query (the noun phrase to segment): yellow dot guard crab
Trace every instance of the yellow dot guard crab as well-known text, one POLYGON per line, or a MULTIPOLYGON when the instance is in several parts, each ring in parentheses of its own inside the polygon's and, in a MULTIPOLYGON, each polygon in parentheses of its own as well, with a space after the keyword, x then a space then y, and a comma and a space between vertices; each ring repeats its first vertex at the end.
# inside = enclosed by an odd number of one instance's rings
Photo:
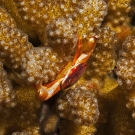
POLYGON ((62 89, 62 90, 67 88, 71 86, 79 80, 79 79, 83 74, 87 66, 86 63, 93 51, 96 45, 97 40, 97 36, 92 36, 94 37, 90 37, 86 43, 85 43, 83 47, 82 46, 82 41, 81 37, 78 37, 77 50, 77 51, 74 57, 72 62, 68 62, 63 68, 58 75, 57 74, 56 80, 53 81, 48 84, 43 85, 41 80, 38 85, 36 85, 37 92, 36 93, 36 98, 41 101, 44 101, 48 99, 54 95, 60 90, 62 89))

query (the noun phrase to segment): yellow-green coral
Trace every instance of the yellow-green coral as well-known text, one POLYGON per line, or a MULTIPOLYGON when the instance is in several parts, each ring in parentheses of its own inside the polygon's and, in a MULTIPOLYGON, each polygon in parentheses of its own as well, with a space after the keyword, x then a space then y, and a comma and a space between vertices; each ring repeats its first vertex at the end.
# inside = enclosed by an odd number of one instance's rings
POLYGON ((30 127, 26 129, 21 132, 17 131, 17 132, 12 133, 12 135, 40 135, 39 127, 37 126, 33 127, 30 127))
MULTIPOLYGON (((35 0, 0 0, 0 4, 3 8, 0 8, 0 29, 1 33, 0 38, 0 61, 2 61, 4 68, 8 73, 6 79, 10 79, 13 85, 12 89, 14 93, 13 96, 17 91, 17 105, 13 108, 11 108, 5 104, 0 112, 0 133, 5 135, 14 134, 31 134, 35 135, 40 134, 53 134, 60 130, 59 134, 64 135, 83 135, 87 134, 104 135, 117 135, 121 134, 126 135, 131 134, 129 135, 135 134, 133 117, 134 119, 134 59, 134 35, 135 31, 134 24, 134 1, 130 4, 131 0, 66 0, 68 1, 62 0, 35 0), (82 78, 73 86, 67 90, 62 90, 65 92, 60 92, 55 96, 43 103, 48 105, 44 109, 39 110, 43 115, 38 119, 36 113, 40 104, 39 102, 35 100, 35 87, 26 85, 24 82, 35 83, 42 79, 45 84, 51 83, 47 87, 52 85, 51 81, 55 79, 58 74, 62 77, 64 76, 60 71, 64 68, 63 63, 65 64, 75 55, 78 36, 83 37, 82 44, 84 46, 85 39, 96 35, 97 40, 97 44, 94 51, 87 63, 87 70, 82 78), (39 47, 40 43, 33 42, 34 46, 28 41, 29 37, 36 39, 34 36, 33 30, 38 36, 43 45, 48 47, 39 47), (62 118, 63 113, 65 116, 59 124, 59 117, 56 111, 53 110, 57 109, 62 118), (80 117, 83 125, 87 125, 89 126, 81 126, 75 123, 80 117), (118 78, 118 83, 121 78, 123 84, 120 88, 116 82, 116 78, 118 78), (63 110, 60 111, 59 106, 65 105, 63 110), (120 57, 116 56, 119 50, 121 50, 120 57), (86 114, 92 118, 86 120, 86 114), (114 72, 114 66, 116 66, 116 70, 117 76, 114 72), (130 91, 126 89, 132 86, 132 90, 130 91), (122 59, 124 59, 128 64, 123 63, 122 59), (125 41, 122 48, 121 46, 123 41, 125 41), (10 45, 14 43, 15 47, 10 45), (96 125, 90 125, 94 123, 96 125), (126 40, 124 39, 129 36, 126 40)), ((71 76, 70 81, 72 82, 74 77, 72 77, 76 72, 81 73, 74 68, 71 76)), ((80 58, 86 58, 87 54, 84 53, 80 58)), ((57 91, 57 83, 52 87, 57 91)), ((2 83, 5 77, 1 75, 2 83)), ((71 69, 67 66, 67 70, 71 69)))
POLYGON ((8 26, 14 28, 16 27, 16 23, 12 17, 4 8, 0 7, 0 23, 3 23, 8 26))
POLYGON ((76 124, 69 120, 65 120, 65 118, 60 124, 60 128, 59 126, 60 131, 60 135, 94 135, 95 131, 96 133, 96 127, 95 129, 94 125, 86 126, 81 126, 76 124))
POLYGON ((75 9, 75 10, 71 15, 73 21, 78 28, 78 34, 81 36, 87 37, 91 36, 91 33, 92 35, 94 29, 99 27, 100 26, 102 21, 103 21, 104 16, 107 14, 107 6, 105 2, 101 0, 92 0, 94 1, 88 0, 84 0, 86 1, 80 1, 75 9))
POLYGON ((104 93, 108 93, 117 87, 118 85, 117 81, 113 78, 108 76, 106 76, 104 82, 104 84, 101 90, 99 91, 104 94, 104 93))
POLYGON ((109 115, 107 123, 107 128, 106 130, 108 134, 112 135, 116 134, 114 135, 121 135, 119 134, 128 135, 134 135, 135 133, 135 132, 134 128, 135 124, 131 116, 129 111, 127 109, 125 105, 126 101, 124 95, 121 90, 123 90, 119 87, 115 90, 119 91, 117 95, 118 96, 117 100, 116 97, 113 102, 114 102, 114 106, 113 104, 109 104, 114 107, 110 109, 109 115))
POLYGON ((105 23, 110 26, 110 27, 115 28, 120 25, 124 25, 129 22, 128 12, 130 11, 131 7, 130 5, 131 1, 132 0, 108 0, 107 5, 108 3, 108 12, 109 12, 107 16, 105 18, 105 23), (126 18, 123 17, 126 16, 126 18))
POLYGON ((22 60, 22 71, 21 75, 25 78, 26 78, 26 81, 30 83, 38 83, 41 79, 43 82, 44 83, 48 83, 46 82, 53 81, 55 79, 58 72, 62 66, 62 64, 63 60, 60 58, 58 56, 50 47, 36 47, 38 48, 34 48, 27 51, 23 59, 22 60))
POLYGON ((35 90, 33 86, 26 86, 28 85, 21 87, 19 86, 15 88, 15 90, 17 94, 17 101, 16 107, 15 107, 11 110, 10 111, 10 115, 8 115, 5 119, 3 123, 5 130, 4 128, 5 135, 11 134, 12 132, 25 130, 26 128, 34 126, 38 126, 37 113, 39 106, 40 108, 40 104, 35 98, 35 90))
POLYGON ((135 60, 134 62, 135 52, 135 36, 131 36, 127 37, 127 38, 123 44, 123 47, 121 51, 120 49, 119 56, 119 61, 118 59, 117 64, 116 73, 118 77, 117 81, 118 79, 118 84, 121 85, 127 85, 125 86, 129 89, 133 87, 134 87, 135 83, 135 73, 134 64, 135 60))
POLYGON ((44 31, 47 24, 51 21, 62 15, 67 13, 71 11, 65 9, 69 9, 67 8, 62 8, 62 6, 65 6, 70 7, 70 5, 77 5, 75 4, 77 3, 68 5, 69 1, 68 0, 66 5, 66 2, 62 1, 61 5, 59 2, 60 1, 52 1, 46 0, 48 1, 36 0, 38 1, 30 0, 15 0, 17 6, 19 10, 20 14, 24 20, 32 24, 32 26, 34 29, 37 34, 38 32, 39 37, 44 44, 46 37, 46 36, 44 31), (62 11, 65 10, 64 12, 62 11))
POLYGON ((65 92, 63 92, 57 102, 57 109, 60 116, 60 117, 69 119, 70 120, 71 120, 77 124, 81 125, 85 125, 88 126, 88 125, 96 123, 97 120, 99 115, 98 104, 98 102, 95 96, 92 92, 93 91, 95 92, 97 90, 92 87, 90 88, 89 88, 85 86, 80 85, 75 88, 71 89, 69 89, 65 92), (93 89, 95 90, 91 90, 93 89))
MULTIPOLYGON (((95 1, 97 0, 90 1, 92 0, 78 1, 70 1, 71 5, 70 6, 69 1, 61 1, 61 4, 60 1, 43 1, 39 0, 35 2, 36 1, 31 0, 31 1, 26 0, 22 2, 22 0, 21 1, 15 0, 15 2, 16 2, 21 15, 24 19, 25 20, 31 23, 36 32, 37 32, 40 39, 43 43, 44 45, 45 43, 46 38, 46 34, 45 32, 47 24, 53 23, 53 21, 54 21, 60 17, 64 17, 67 20, 65 25, 69 26, 68 25, 68 22, 71 21, 78 29, 78 35, 81 36, 86 37, 92 35, 94 29, 99 27, 100 26, 103 19, 107 12, 106 8, 106 4, 103 0, 95 1)), ((73 41, 70 40, 69 36, 67 36, 65 37, 63 33, 63 39, 66 39, 64 40, 62 40, 61 45, 65 43, 65 41, 70 44, 73 44, 73 41)), ((58 46, 61 43, 58 43, 58 45, 56 41, 56 45, 58 48, 62 48, 58 46)), ((71 28, 70 26, 68 31, 72 30, 72 26, 71 28)), ((57 39, 57 34, 54 35, 56 35, 55 39, 56 37, 57 39)), ((74 36, 73 34, 72 39, 74 36)), ((55 30, 53 32, 55 33, 55 30)))
POLYGON ((11 64, 13 69, 21 68, 20 67, 20 65, 21 59, 24 55, 26 51, 27 50, 33 47, 32 46, 28 41, 27 36, 28 35, 26 35, 19 30, 18 29, 14 29, 9 27, 4 24, 1 23, 0 26, 1 31, 0 38, 1 38, 0 45, 0 50, 7 56, 3 56, 6 57, 6 62, 8 63, 6 63, 9 67, 9 64, 11 64), (16 37, 18 38, 15 38, 16 37))
POLYGON ((114 69, 115 63, 115 46, 117 42, 117 39, 114 31, 113 31, 108 27, 104 27, 99 30, 99 39, 95 49, 93 53, 90 58, 88 65, 88 68, 86 73, 86 77, 89 78, 95 78, 99 79, 103 78, 114 69))
POLYGON ((6 11, 1 8, 1 12, 0 10, 1 16, 0 27, 1 31, 0 36, 0 51, 2 52, 1 57, 4 57, 5 61, 4 61, 8 66, 13 68, 14 69, 18 69, 20 68, 21 60, 23 57, 26 51, 27 50, 31 48, 32 48, 32 44, 28 42, 28 38, 27 35, 18 29, 13 27, 15 27, 15 25, 14 21, 6 11))
POLYGON ((0 0, 0 5, 4 7, 8 12, 8 13, 12 14, 11 15, 14 19, 16 23, 17 27, 18 28, 29 35, 31 39, 34 39, 32 40, 36 39, 36 36, 33 29, 30 27, 29 23, 24 22, 19 14, 19 11, 18 11, 15 3, 14 0, 9 0, 11 1, 7 0, 0 0))
POLYGON ((134 33, 134 29, 131 25, 130 22, 131 24, 131 17, 129 17, 129 13, 131 9, 131 1, 133 0, 107 0, 108 8, 108 13, 104 20, 103 25, 108 26, 114 31, 116 32, 116 35, 119 40, 118 41, 117 47, 116 50, 117 54, 118 52, 121 47, 122 42, 126 39, 127 36, 131 35, 131 33, 134 33))
POLYGON ((72 55, 74 53, 77 41, 77 28, 72 21, 65 19, 67 18, 60 17, 62 18, 59 18, 51 22, 51 23, 47 25, 46 30, 47 42, 50 47, 51 45, 53 49, 61 55, 65 55, 63 56, 66 57, 72 55))
POLYGON ((128 92, 127 90, 126 94, 127 92, 126 98, 127 100, 126 107, 130 109, 128 110, 132 110, 132 116, 135 120, 135 93, 134 89, 133 89, 128 92))
POLYGON ((8 80, 6 71, 3 69, 3 65, 0 61, 0 112, 3 111, 7 111, 5 110, 9 107, 15 107, 16 103, 16 92, 14 91, 11 83, 10 80, 8 80))

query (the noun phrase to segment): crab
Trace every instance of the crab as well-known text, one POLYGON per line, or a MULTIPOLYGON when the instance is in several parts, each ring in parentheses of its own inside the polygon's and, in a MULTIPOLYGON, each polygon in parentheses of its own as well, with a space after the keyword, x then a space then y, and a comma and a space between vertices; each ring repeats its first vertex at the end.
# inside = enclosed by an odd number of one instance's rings
POLYGON ((78 81, 79 79, 84 73, 87 66, 86 62, 87 62, 93 51, 96 45, 97 39, 98 38, 97 36, 93 36, 93 37, 88 38, 87 43, 86 41, 82 48, 82 38, 80 37, 78 37, 77 47, 77 51, 73 59, 73 61, 67 63, 59 73, 57 76, 55 80, 47 84, 43 84, 42 81, 43 80, 39 81, 38 85, 36 85, 37 92, 36 93, 36 98, 41 101, 44 101, 50 98, 58 92, 58 91, 66 89, 70 87, 78 81))

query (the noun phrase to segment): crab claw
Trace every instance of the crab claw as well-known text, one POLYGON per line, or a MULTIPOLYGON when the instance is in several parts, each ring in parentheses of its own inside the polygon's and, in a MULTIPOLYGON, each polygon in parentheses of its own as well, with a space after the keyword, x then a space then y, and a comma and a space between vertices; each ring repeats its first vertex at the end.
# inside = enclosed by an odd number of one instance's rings
POLYGON ((45 100, 48 95, 47 88, 48 87, 46 87, 42 85, 42 81, 40 81, 37 87, 37 91, 35 97, 36 95, 36 99, 40 101, 44 101, 44 98, 45 100))
POLYGON ((95 47, 97 42, 98 36, 94 36, 89 38, 88 39, 86 43, 85 43, 82 49, 82 52, 86 52, 91 54, 93 51, 95 47))
POLYGON ((46 85, 44 85, 43 86, 42 81, 40 81, 38 86, 37 87, 36 98, 40 101, 44 101, 50 98, 54 95, 59 91, 60 91, 60 84, 63 78, 59 78, 61 79, 58 79, 46 85))

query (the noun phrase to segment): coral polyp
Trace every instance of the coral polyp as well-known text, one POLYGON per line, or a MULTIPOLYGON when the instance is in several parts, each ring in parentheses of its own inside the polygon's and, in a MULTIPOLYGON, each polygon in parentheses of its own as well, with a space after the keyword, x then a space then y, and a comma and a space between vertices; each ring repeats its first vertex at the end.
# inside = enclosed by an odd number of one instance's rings
POLYGON ((25 82, 32 83, 36 83, 40 81, 41 79, 43 82, 44 83, 48 83, 46 82, 53 81, 56 77, 56 76, 60 70, 60 69, 62 66, 63 60, 60 58, 58 56, 50 47, 36 47, 38 48, 34 48, 27 51, 23 59, 22 60, 22 71, 21 75, 28 80, 25 82))
POLYGON ((104 27, 100 29, 98 34, 99 38, 97 42, 96 48, 95 49, 89 61, 89 65, 86 73, 86 77, 89 78, 93 78, 91 77, 99 79, 103 78, 114 69, 116 56, 115 55, 115 47, 117 43, 117 38, 115 32, 113 31, 108 27, 104 27), (101 50, 102 48, 102 52, 101 50))
POLYGON ((3 65, 0 61, 0 111, 6 111, 6 108, 15 107, 16 103, 16 92, 14 91, 11 83, 10 80, 8 80, 7 74, 5 70, 3 69, 3 65))
POLYGON ((84 86, 78 86, 74 89, 69 89, 61 94, 62 95, 58 98, 57 105, 57 109, 60 116, 60 117, 65 118, 71 120, 73 120, 76 124, 83 125, 87 126, 91 124, 95 124, 98 118, 99 114, 98 106, 98 102, 95 96, 91 91, 91 90, 84 86))
POLYGON ((47 41, 48 45, 52 46, 53 49, 61 55, 67 58, 75 52, 75 49, 77 41, 77 35, 76 37, 77 32, 77 28, 72 21, 66 19, 62 17, 60 18, 59 18, 53 21, 49 24, 47 25, 46 30, 47 41))
POLYGON ((117 66, 116 73, 118 77, 118 81, 119 85, 126 85, 127 88, 130 89, 133 87, 134 87, 135 83, 135 77, 134 70, 135 72, 134 66, 134 62, 135 52, 134 47, 135 49, 135 36, 131 36, 127 37, 127 38, 123 44, 123 47, 121 51, 120 49, 119 56, 119 60, 117 62, 117 66))

